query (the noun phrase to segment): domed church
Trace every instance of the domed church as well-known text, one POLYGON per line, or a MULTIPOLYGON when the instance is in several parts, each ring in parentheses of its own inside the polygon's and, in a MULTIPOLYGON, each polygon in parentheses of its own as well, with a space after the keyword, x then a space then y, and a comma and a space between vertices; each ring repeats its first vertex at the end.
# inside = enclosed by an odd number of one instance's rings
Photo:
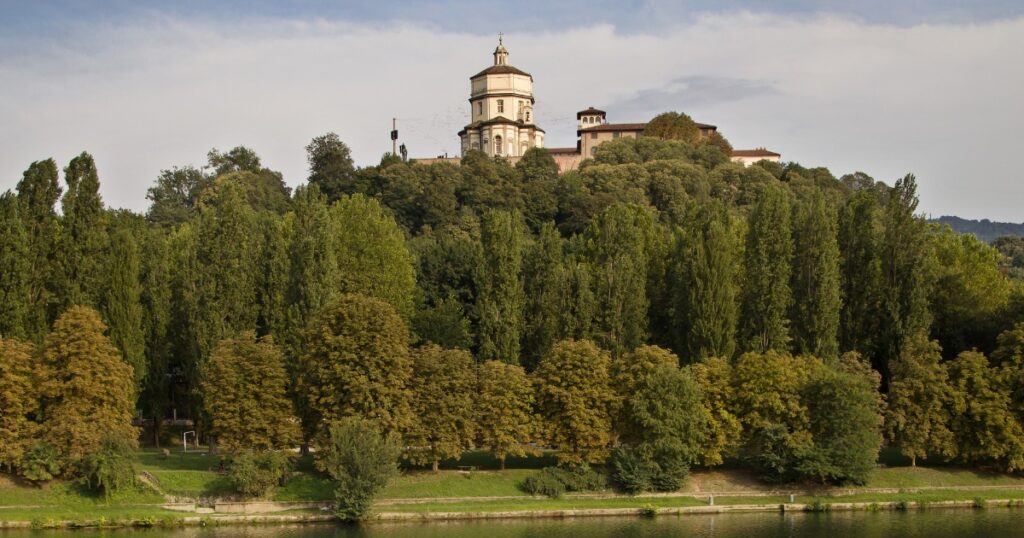
POLYGON ((471 77, 471 92, 469 101, 471 108, 471 122, 458 133, 461 140, 461 150, 463 154, 470 150, 479 150, 490 156, 521 157, 530 147, 544 147, 544 130, 534 124, 533 78, 530 74, 508 64, 508 51, 503 44, 503 38, 499 37, 499 43, 493 54, 493 65, 471 77))

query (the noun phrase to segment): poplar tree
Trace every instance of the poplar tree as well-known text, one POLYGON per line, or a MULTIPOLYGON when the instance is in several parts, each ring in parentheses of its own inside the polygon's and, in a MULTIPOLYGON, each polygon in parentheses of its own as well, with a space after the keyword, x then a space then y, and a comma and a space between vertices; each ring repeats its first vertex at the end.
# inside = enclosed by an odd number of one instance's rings
POLYGON ((52 158, 42 161, 33 162, 25 172, 17 186, 20 214, 25 228, 28 248, 28 279, 27 328, 28 335, 33 341, 41 342, 56 314, 57 306, 57 281, 61 272, 56 259, 60 238, 60 224, 54 207, 62 194, 58 181, 58 168, 52 158))
POLYGON ((548 222, 541 225, 538 237, 529 250, 524 263, 524 281, 526 308, 525 329, 523 339, 523 361, 531 369, 554 343, 565 336, 562 332, 562 318, 564 314, 561 303, 566 291, 566 276, 563 264, 563 241, 553 223, 548 222))
POLYGON ((73 306, 58 318, 46 340, 43 364, 46 374, 45 381, 39 386, 43 396, 41 409, 42 425, 42 439, 56 450, 65 471, 82 461, 85 457, 98 451, 106 438, 116 438, 134 446, 137 441, 137 429, 131 424, 134 413, 133 376, 132 367, 122 359, 118 350, 106 335, 107 328, 96 311, 84 306, 73 306))
POLYGON ((600 462, 606 458, 612 438, 611 422, 616 399, 610 385, 609 371, 610 355, 591 342, 567 340, 557 343, 541 361, 534 375, 537 391, 537 407, 540 413, 547 443, 556 449, 556 456, 560 463, 600 462))
POLYGON ((0 466, 5 467, 10 473, 21 463, 22 458, 34 439, 38 427, 33 418, 39 407, 38 376, 38 366, 33 345, 9 338, 0 338, 0 466))
POLYGON ((301 440, 299 423, 294 414, 291 401, 286 396, 287 377, 282 353, 270 337, 257 339, 254 332, 248 331, 220 341, 202 367, 199 384, 206 412, 210 418, 210 433, 216 437, 217 444, 230 452, 245 450, 278 450, 292 448, 301 440))
POLYGON ((287 292, 287 328, 282 342, 288 355, 295 356, 300 350, 301 333, 311 315, 325 306, 339 291, 336 284, 340 280, 337 274, 338 268, 334 251, 331 247, 331 236, 330 213, 324 196, 315 185, 301 186, 296 189, 293 203, 294 211, 291 240, 288 245, 289 265, 287 292))
POLYGON ((0 194, 0 337, 15 338, 28 338, 28 319, 30 303, 30 248, 25 227, 21 217, 18 201, 10 191, 0 194))
POLYGON ((95 163, 91 155, 84 152, 69 162, 64 172, 68 188, 62 199, 63 225, 61 239, 61 263, 62 275, 61 304, 65 307, 80 304, 96 307, 100 307, 105 280, 105 267, 110 241, 107 229, 107 217, 99 191, 99 180, 95 163))
POLYGON ((492 360, 481 363, 478 368, 477 396, 474 405, 478 433, 482 447, 488 448, 498 461, 503 471, 508 456, 520 457, 537 452, 530 444, 537 439, 539 426, 538 420, 533 411, 534 401, 534 389, 524 369, 518 365, 492 360))
POLYGON ((142 285, 143 330, 145 335, 145 353, 148 370, 143 391, 142 408, 154 418, 154 442, 159 448, 162 425, 170 399, 170 384, 169 380, 172 345, 173 304, 171 254, 167 234, 159 228, 151 228, 147 233, 141 249, 142 285))
POLYGON ((881 236, 878 212, 878 195, 872 190, 860 190, 848 200, 840 213, 838 227, 838 243, 841 254, 840 265, 840 277, 842 302, 839 327, 839 345, 842 350, 859 352, 866 355, 872 355, 876 344, 880 310, 881 266, 881 236))
POLYGON ((786 350, 789 343, 789 322, 787 315, 792 299, 789 285, 790 281, 793 250, 792 237, 790 231, 790 211, 787 191, 778 186, 766 186, 751 214, 744 259, 744 283, 741 308, 739 337, 742 349, 750 351, 786 350))
POLYGON ((304 346, 299 365, 302 377, 299 388, 306 396, 314 420, 307 422, 307 426, 324 427, 334 421, 351 416, 377 421, 386 432, 396 433, 405 430, 413 418, 410 411, 408 389, 412 374, 408 330, 395 308, 382 300, 358 294, 343 294, 326 306, 311 319, 304 337, 304 346))
POLYGON ((474 391, 474 361, 471 354, 464 350, 446 350, 434 344, 428 344, 412 351, 412 370, 415 381, 410 387, 410 396, 412 412, 416 418, 403 437, 409 448, 407 457, 412 463, 421 465, 430 463, 434 472, 438 472, 440 460, 450 458, 457 459, 473 442, 475 430, 473 397, 474 391))
POLYGON ((791 327, 794 351, 825 358, 839 356, 837 336, 841 305, 839 267, 839 254, 836 232, 836 217, 826 204, 820 191, 816 191, 809 200, 803 201, 796 206, 793 216, 793 232, 794 254, 791 287, 794 297, 791 309, 791 327))
POLYGON ((123 359, 133 368, 135 393, 136 397, 141 390, 147 373, 145 337, 143 330, 143 308, 141 303, 142 287, 140 280, 140 262, 137 244, 130 231, 126 229, 120 229, 113 233, 109 265, 107 272, 109 283, 106 288, 103 303, 104 315, 110 326, 110 339, 121 352, 123 359))
POLYGON ((889 387, 886 427, 890 439, 904 455, 910 458, 913 467, 919 458, 926 458, 930 454, 950 458, 956 454, 955 439, 949 428, 952 419, 950 403, 951 389, 946 368, 941 363, 941 351, 936 341, 930 341, 923 335, 917 335, 904 345, 898 358, 891 362, 891 379, 889 387))
POLYGON ((291 212, 281 217, 268 213, 262 213, 258 219, 260 262, 256 278, 257 293, 256 300, 259 311, 257 322, 257 331, 261 336, 285 333, 287 313, 287 292, 289 281, 289 245, 293 232, 294 218, 291 212))
POLYGON ((518 212, 492 210, 485 213, 481 223, 481 241, 483 248, 483 259, 477 273, 478 291, 476 310, 479 320, 479 356, 485 360, 495 359, 512 364, 520 363, 520 342, 524 326, 523 314, 526 302, 521 274, 522 270, 524 225, 518 212))

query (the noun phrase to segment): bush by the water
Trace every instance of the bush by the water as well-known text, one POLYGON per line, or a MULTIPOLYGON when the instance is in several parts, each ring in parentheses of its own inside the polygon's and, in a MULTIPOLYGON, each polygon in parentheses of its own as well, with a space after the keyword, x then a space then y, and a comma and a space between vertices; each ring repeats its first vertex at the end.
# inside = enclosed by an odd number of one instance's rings
POLYGON ((398 472, 398 459, 401 453, 401 447, 393 437, 382 434, 373 422, 353 417, 349 417, 334 423, 329 428, 327 442, 319 450, 316 461, 319 468, 329 474, 335 482, 335 513, 341 520, 352 522, 362 520, 369 511, 375 497, 398 472))
POLYGON ((283 485, 283 481, 287 478, 292 466, 292 460, 287 453, 276 451, 257 452, 245 451, 235 457, 232 462, 228 472, 228 477, 234 489, 240 494, 250 497, 266 497, 276 485, 283 485))
POLYGON ((616 448, 613 452, 609 462, 612 481, 616 487, 626 493, 635 494, 647 491, 669 492, 678 490, 683 484, 689 472, 689 467, 686 462, 667 458, 656 461, 643 455, 641 451, 630 447, 622 446, 616 448))
POLYGON ((104 439, 99 449, 85 458, 81 467, 81 479, 86 486, 92 489, 101 490, 108 499, 115 492, 131 486, 135 483, 135 469, 133 461, 134 443, 130 440, 115 436, 110 436, 104 439))
POLYGON ((533 495, 543 495, 556 499, 566 492, 583 492, 600 490, 606 488, 606 480, 604 476, 586 464, 576 466, 554 467, 547 467, 526 478, 520 486, 522 490, 533 495))

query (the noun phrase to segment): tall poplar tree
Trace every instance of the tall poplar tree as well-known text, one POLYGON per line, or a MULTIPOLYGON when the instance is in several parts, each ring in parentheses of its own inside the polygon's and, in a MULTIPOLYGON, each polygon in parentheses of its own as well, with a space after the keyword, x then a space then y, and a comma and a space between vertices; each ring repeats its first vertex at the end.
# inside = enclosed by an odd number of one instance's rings
POLYGON ((856 351, 866 355, 872 355, 876 344, 880 303, 881 271, 881 233, 878 212, 878 194, 872 190, 860 190, 848 200, 840 213, 838 229, 838 243, 841 254, 840 273, 842 304, 839 327, 839 346, 843 351, 856 351))
POLYGON ((522 267, 524 226, 519 212, 493 210, 485 213, 481 225, 481 239, 484 254, 482 265, 478 268, 477 277, 479 294, 476 307, 479 320, 479 355, 481 359, 490 360, 494 359, 513 364, 520 363, 520 341, 523 332, 524 312, 526 301, 521 275, 522 267))
POLYGON ((839 356, 837 337, 841 305, 839 267, 839 254, 836 231, 836 217, 826 204, 822 194, 816 191, 809 200, 802 201, 795 207, 793 218, 794 259, 791 280, 794 298, 791 309, 791 329, 794 351, 827 358, 839 356))
POLYGON ((563 240, 552 222, 541 224, 538 237, 529 249, 524 264, 524 280, 526 307, 525 324, 525 333, 523 339, 523 362, 531 369, 556 341, 564 337, 561 330, 563 311, 560 304, 566 292, 566 277, 563 262, 563 240))
POLYGON ((25 227, 28 247, 29 281, 28 285, 27 326, 28 337, 37 342, 41 342, 56 314, 57 308, 56 282, 60 274, 56 259, 60 238, 60 223, 54 208, 62 193, 58 181, 58 171, 56 163, 51 159, 32 163, 17 186, 20 213, 25 227))
POLYGON ((18 201, 9 190, 0 196, 0 337, 25 339, 28 335, 28 318, 30 303, 29 283, 31 279, 28 237, 20 213, 18 201))
POLYGON ((61 254, 62 284, 60 302, 64 307, 79 304, 97 307, 101 306, 105 277, 105 269, 110 241, 107 226, 108 219, 99 190, 99 179, 94 160, 88 153, 84 152, 72 160, 65 169, 65 178, 68 188, 62 200, 63 224, 61 239, 61 254))
POLYGON ((143 328, 145 336, 145 353, 148 371, 146 375, 141 406, 144 412, 154 418, 154 442, 159 448, 162 423, 170 401, 171 384, 169 379, 172 344, 172 277, 171 256, 167 234, 159 228, 154 227, 148 230, 141 248, 143 328))
POLYGON ((786 350, 789 343, 789 322, 787 314, 791 301, 790 281, 793 247, 790 229, 790 209, 787 190, 780 186, 765 186, 751 214, 744 259, 744 278, 739 337, 742 349, 750 351, 786 350))
POLYGON ((301 334, 309 317, 328 303, 339 290, 336 284, 339 280, 337 274, 338 268, 331 242, 330 213, 324 196, 315 185, 297 187, 293 200, 294 214, 291 240, 288 245, 289 269, 287 292, 287 328, 282 340, 286 354, 295 355, 299 351, 301 334))
POLYGON ((109 284, 106 288, 103 303, 103 313, 109 324, 111 340, 120 351, 124 359, 133 368, 135 396, 141 391, 147 373, 145 337, 143 330, 143 308, 141 302, 142 288, 140 280, 140 259, 138 246, 130 231, 126 229, 119 229, 113 233, 110 257, 110 264, 107 270, 109 284))

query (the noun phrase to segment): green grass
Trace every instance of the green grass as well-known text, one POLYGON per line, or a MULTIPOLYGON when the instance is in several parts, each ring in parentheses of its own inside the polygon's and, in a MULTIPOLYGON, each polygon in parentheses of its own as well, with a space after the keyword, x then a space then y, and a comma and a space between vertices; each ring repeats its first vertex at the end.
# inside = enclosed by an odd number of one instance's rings
MULTIPOLYGON (((551 499, 527 497, 523 499, 507 500, 445 503, 422 503, 380 506, 377 511, 386 512, 420 513, 435 512, 502 512, 550 510, 635 508, 640 509, 648 507, 659 508, 669 508, 703 506, 708 504, 706 498, 684 497, 648 497, 638 496, 595 499, 551 499)), ((786 497, 715 497, 715 505, 758 504, 780 504, 786 501, 786 497)))
POLYGON ((1019 486, 1024 487, 1024 477, 955 467, 926 468, 922 467, 890 467, 876 469, 870 476, 867 487, 880 488, 944 487, 957 486, 1019 486))
POLYGON ((518 488, 518 484, 526 477, 537 471, 526 469, 510 469, 503 471, 476 471, 472 472, 442 471, 435 473, 428 471, 412 471, 404 473, 390 484, 381 495, 382 498, 425 498, 458 497, 509 496, 528 496, 518 488))
MULTIPOLYGON (((53 482, 42 488, 31 486, 0 486, 0 506, 40 506, 47 507, 58 506, 91 509, 108 506, 108 502, 103 495, 90 491, 75 483, 69 482, 53 482)), ((163 498, 148 488, 140 487, 118 492, 110 499, 109 506, 158 503, 163 502, 163 498)))

